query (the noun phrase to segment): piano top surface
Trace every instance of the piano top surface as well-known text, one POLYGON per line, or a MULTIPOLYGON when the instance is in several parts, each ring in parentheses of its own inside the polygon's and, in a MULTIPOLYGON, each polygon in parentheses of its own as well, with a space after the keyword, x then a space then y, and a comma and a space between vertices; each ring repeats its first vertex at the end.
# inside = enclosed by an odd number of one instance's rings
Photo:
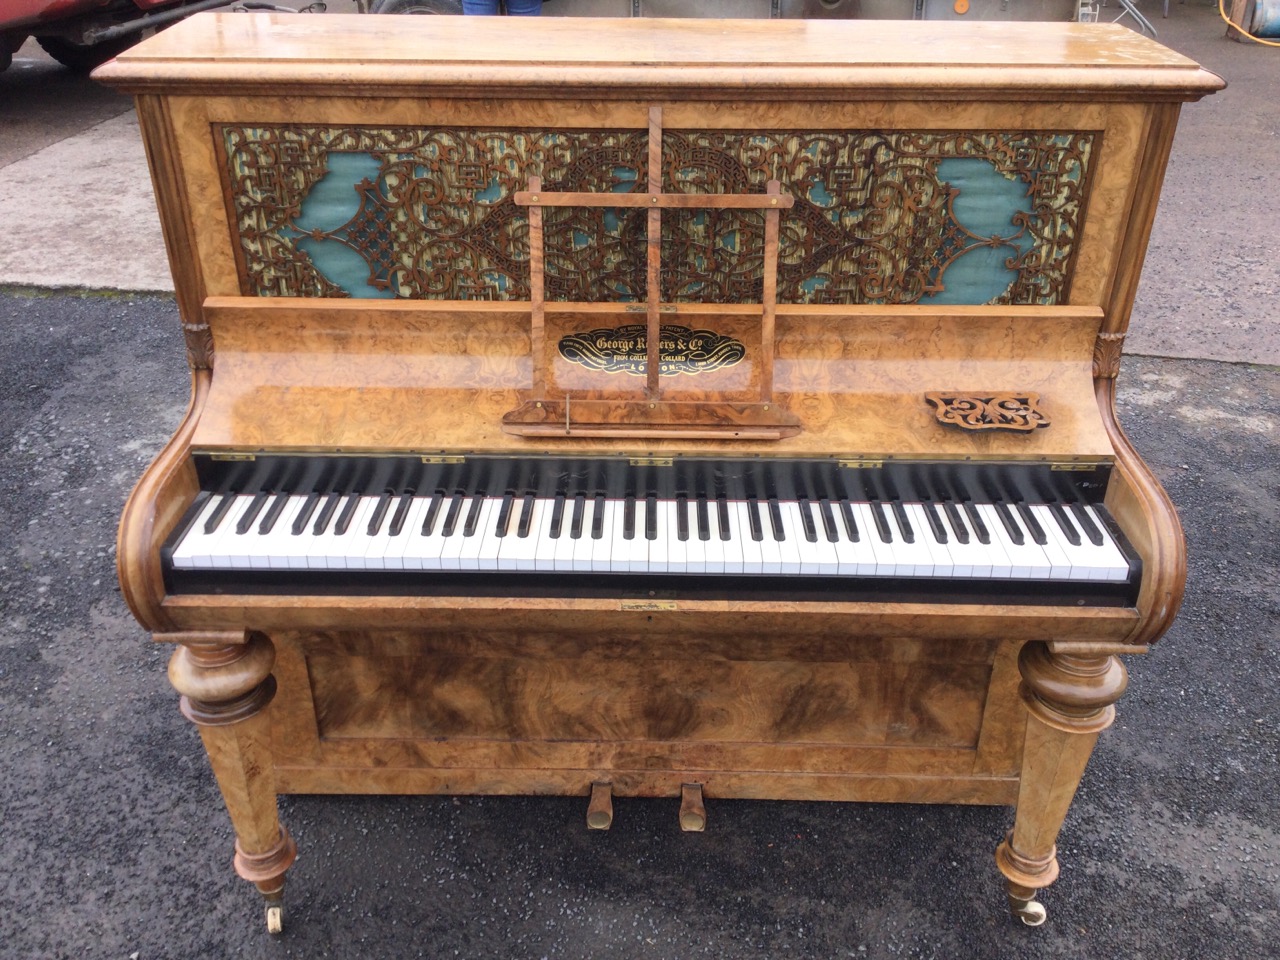
POLYGON ((304 16, 201 13, 148 39, 97 71, 98 79, 126 90, 258 84, 264 93, 279 93, 270 82, 390 86, 407 84, 461 91, 476 83, 511 96, 570 95, 575 87, 615 97, 660 88, 684 88, 683 95, 704 97, 706 84, 732 96, 771 95, 803 88, 821 97, 823 90, 839 90, 842 98, 879 99, 895 88, 912 97, 928 93, 963 98, 999 96, 1001 90, 1021 98, 1107 99, 1141 92, 1146 99, 1196 99, 1223 86, 1222 80, 1183 56, 1118 25, 1023 22, 947 22, 855 20, 729 20, 624 18, 473 18, 442 16, 396 17, 357 15, 304 16))

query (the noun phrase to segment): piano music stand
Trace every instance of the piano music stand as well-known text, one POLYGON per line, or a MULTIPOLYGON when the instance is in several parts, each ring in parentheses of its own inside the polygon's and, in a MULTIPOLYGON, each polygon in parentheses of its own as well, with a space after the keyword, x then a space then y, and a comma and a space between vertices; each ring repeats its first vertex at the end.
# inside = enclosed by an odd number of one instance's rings
POLYGON ((543 192, 540 177, 530 177, 528 190, 515 193, 514 202, 529 209, 530 277, 530 341, 532 361, 531 397, 503 417, 503 431, 518 436, 663 437, 770 440, 791 436, 800 431, 800 420, 782 407, 773 396, 777 273, 780 210, 794 206, 794 198, 781 193, 779 180, 769 179, 765 194, 686 194, 661 191, 662 132, 661 106, 649 108, 648 189, 645 193, 543 192), (545 246, 543 212, 544 207, 647 207, 645 398, 637 400, 613 399, 579 399, 549 396, 545 324, 545 246), (759 209, 764 211, 763 293, 761 307, 758 400, 745 402, 718 400, 679 401, 664 399, 661 380, 661 209, 759 209))

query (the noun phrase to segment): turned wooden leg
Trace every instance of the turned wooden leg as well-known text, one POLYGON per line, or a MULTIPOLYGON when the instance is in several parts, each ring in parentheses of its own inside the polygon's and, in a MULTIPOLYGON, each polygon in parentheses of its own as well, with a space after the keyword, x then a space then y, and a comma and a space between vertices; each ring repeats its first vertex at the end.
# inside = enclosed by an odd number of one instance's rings
POLYGON ((286 871, 296 858, 296 846, 278 819, 269 726, 265 709, 275 695, 276 683, 271 673, 275 648, 265 636, 252 633, 245 642, 224 642, 243 639, 243 634, 205 635, 181 641, 169 663, 169 679, 181 696, 181 712, 198 727, 236 834, 234 868, 241 877, 254 883, 266 901, 268 930, 279 934, 283 926, 282 896, 286 871))
POLYGON ((1014 827, 996 851, 997 865, 1007 879, 1011 910, 1026 924, 1036 926, 1045 920, 1045 910, 1033 897, 1057 878, 1056 839, 1100 732, 1113 723, 1115 703, 1127 685, 1127 671, 1116 656, 1054 653, 1046 643, 1030 643, 1023 648, 1018 661, 1022 677, 1021 694, 1029 712, 1020 785, 1014 827))

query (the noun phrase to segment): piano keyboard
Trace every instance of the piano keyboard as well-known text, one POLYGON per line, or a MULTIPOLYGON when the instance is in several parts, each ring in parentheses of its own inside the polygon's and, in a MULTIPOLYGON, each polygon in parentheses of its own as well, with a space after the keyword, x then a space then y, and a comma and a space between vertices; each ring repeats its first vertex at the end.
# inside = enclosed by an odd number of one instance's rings
MULTIPOLYGON (((607 495, 608 486, 569 486, 565 492, 544 496, 535 484, 489 496, 470 481, 420 495, 404 484, 383 484, 381 493, 339 489, 339 485, 263 483, 260 478, 249 486, 202 494, 164 553, 171 590, 339 589, 448 591, 450 582, 471 587, 495 575, 491 590, 539 588, 544 592, 590 585, 597 591, 661 587, 666 593, 733 596, 724 579, 736 578, 736 595, 749 596, 753 585, 803 595, 816 589, 831 597, 900 591, 969 596, 1022 595, 1024 603, 1050 595, 1069 602, 1124 603, 1138 583, 1136 564, 1103 507, 1075 496, 1032 502, 1020 494, 1006 499, 800 496, 607 495)), ((785 485, 790 494, 824 486, 792 480, 785 485)))

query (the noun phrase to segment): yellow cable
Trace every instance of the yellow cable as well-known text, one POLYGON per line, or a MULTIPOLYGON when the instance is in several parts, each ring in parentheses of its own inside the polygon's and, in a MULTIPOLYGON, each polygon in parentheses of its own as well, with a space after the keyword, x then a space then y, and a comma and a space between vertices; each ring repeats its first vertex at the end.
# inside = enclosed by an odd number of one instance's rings
POLYGON ((1219 11, 1222 18, 1229 26, 1235 28, 1239 33, 1253 41, 1260 44, 1275 47, 1280 47, 1280 42, 1264 39, 1254 36, 1247 30, 1231 20, 1225 9, 1225 0, 1218 0, 1219 11))

